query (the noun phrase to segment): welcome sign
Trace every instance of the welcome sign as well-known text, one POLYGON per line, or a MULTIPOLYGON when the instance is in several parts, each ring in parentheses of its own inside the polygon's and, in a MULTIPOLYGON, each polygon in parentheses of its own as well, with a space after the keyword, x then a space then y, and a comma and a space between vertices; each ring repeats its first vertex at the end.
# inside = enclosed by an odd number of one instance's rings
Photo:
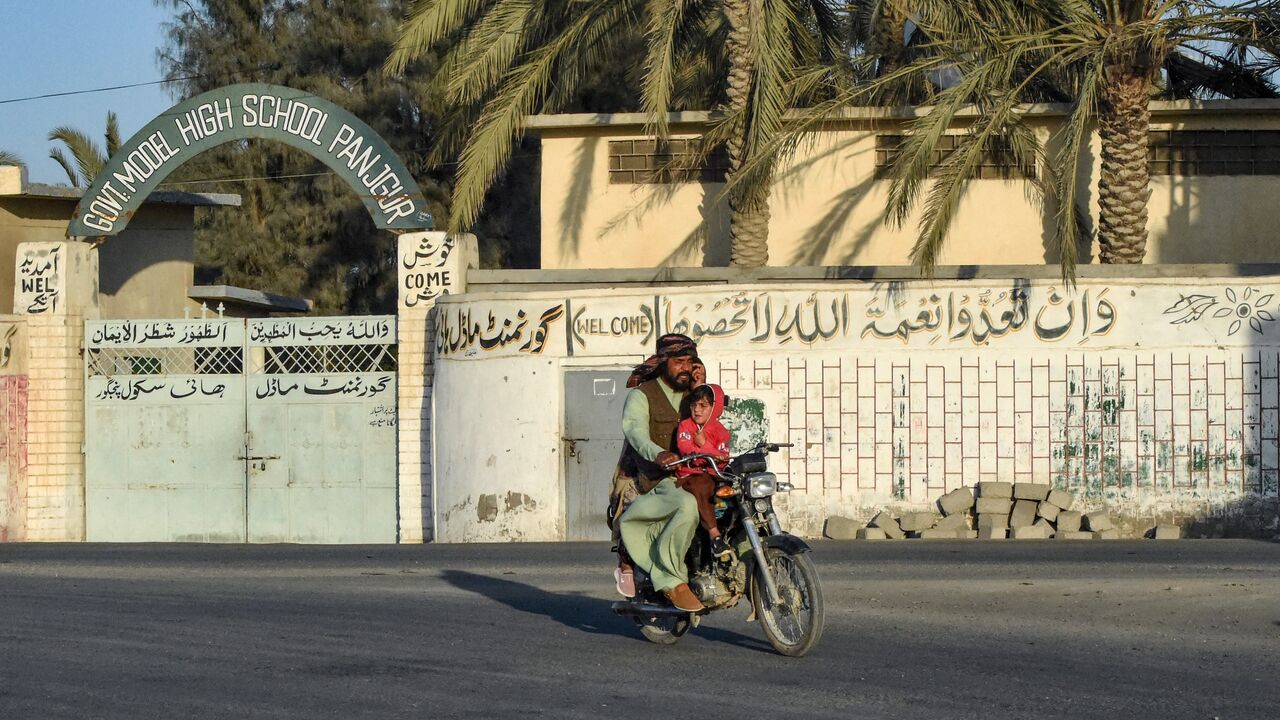
POLYGON ((373 129, 339 106, 310 93, 281 86, 253 83, 225 86, 180 103, 158 117, 126 141, 97 176, 80 201, 67 232, 69 237, 93 237, 119 234, 145 199, 171 172, 196 155, 224 143, 250 138, 272 139, 294 147, 316 157, 343 179, 361 198, 379 229, 406 230, 430 229, 433 223, 420 190, 400 158, 373 129))

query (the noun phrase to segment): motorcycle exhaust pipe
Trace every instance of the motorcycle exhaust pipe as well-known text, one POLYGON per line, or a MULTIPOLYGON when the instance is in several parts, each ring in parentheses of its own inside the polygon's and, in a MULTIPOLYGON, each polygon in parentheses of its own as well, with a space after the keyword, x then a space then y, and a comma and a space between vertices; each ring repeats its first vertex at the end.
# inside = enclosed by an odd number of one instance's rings
POLYGON ((615 601, 611 605, 612 611, 619 615, 630 615, 643 617, 664 616, 686 616, 690 614, 688 611, 680 610, 675 607, 642 602, 615 601))

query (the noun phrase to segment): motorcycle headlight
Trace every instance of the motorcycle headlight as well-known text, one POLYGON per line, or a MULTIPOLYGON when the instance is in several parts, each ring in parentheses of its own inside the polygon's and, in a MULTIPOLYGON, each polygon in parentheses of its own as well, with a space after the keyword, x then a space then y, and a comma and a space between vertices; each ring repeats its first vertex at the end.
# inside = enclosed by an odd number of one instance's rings
POLYGON ((761 498, 768 497, 774 494, 777 482, 776 477, 773 473, 757 473, 748 476, 748 495, 752 498, 761 498))

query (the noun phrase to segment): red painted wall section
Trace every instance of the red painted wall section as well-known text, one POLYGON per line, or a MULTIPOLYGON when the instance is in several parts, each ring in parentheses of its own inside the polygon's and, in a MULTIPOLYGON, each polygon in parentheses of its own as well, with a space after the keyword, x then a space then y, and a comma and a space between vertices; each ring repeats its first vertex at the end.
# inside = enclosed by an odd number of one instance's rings
POLYGON ((24 375, 0 376, 0 542, 21 541, 26 537, 26 502, 28 386, 28 376, 24 375))

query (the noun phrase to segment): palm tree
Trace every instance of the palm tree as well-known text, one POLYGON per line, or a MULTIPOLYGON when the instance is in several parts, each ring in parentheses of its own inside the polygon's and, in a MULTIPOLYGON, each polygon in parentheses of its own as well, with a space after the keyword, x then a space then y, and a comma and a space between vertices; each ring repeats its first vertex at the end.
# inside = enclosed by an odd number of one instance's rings
POLYGON ((914 122, 895 162, 887 218, 901 225, 917 206, 922 206, 920 233, 911 256, 922 268, 932 268, 968 180, 984 157, 998 153, 1020 168, 1042 194, 1055 204, 1055 230, 1066 274, 1072 273, 1078 244, 1089 240, 1088 221, 1083 215, 1079 167, 1094 127, 1100 140, 1101 160, 1098 182, 1098 242, 1103 263, 1140 263, 1144 259, 1147 234, 1149 100, 1155 97, 1277 97, 1277 90, 1266 78, 1276 67, 1278 4, 1272 0, 1249 0, 1237 6, 1199 0, 885 0, 896 3, 928 39, 913 62, 856 91, 878 93, 915 78, 946 71, 957 80, 933 93, 932 110, 914 122), (1047 146, 1025 124, 1020 104, 1060 96, 1070 98, 1070 113, 1047 146), (972 107, 979 113, 962 144, 938 167, 930 167, 934 149, 961 112, 972 107), (1045 148, 1057 145, 1051 157, 1045 148))
POLYGON ((667 112, 684 108, 716 108, 715 116, 702 144, 702 153, 723 144, 730 160, 726 193, 731 216, 732 263, 756 267, 767 263, 769 191, 777 158, 793 146, 784 117, 788 110, 834 94, 854 75, 848 51, 850 24, 843 0, 422 0, 410 9, 386 66, 389 72, 401 72, 417 57, 436 47, 444 47, 441 77, 453 117, 432 157, 437 162, 459 155, 449 228, 458 231, 475 221, 487 191, 511 157, 512 147, 523 135, 526 115, 561 110, 584 76, 607 63, 631 63, 654 134, 663 140, 668 136, 667 112), (638 28, 643 30, 646 52, 635 58, 621 49, 638 28))
POLYGON ((67 174, 70 184, 74 187, 87 187, 106 164, 109 159, 119 149, 120 139, 116 114, 109 111, 106 118, 105 143, 105 153, 85 134, 68 126, 60 126, 49 133, 48 140, 62 142, 71 154, 70 160, 60 147, 52 149, 49 156, 59 164, 67 174))
POLYGON ((0 165, 7 165, 23 167, 25 164, 16 154, 0 149, 0 165))

